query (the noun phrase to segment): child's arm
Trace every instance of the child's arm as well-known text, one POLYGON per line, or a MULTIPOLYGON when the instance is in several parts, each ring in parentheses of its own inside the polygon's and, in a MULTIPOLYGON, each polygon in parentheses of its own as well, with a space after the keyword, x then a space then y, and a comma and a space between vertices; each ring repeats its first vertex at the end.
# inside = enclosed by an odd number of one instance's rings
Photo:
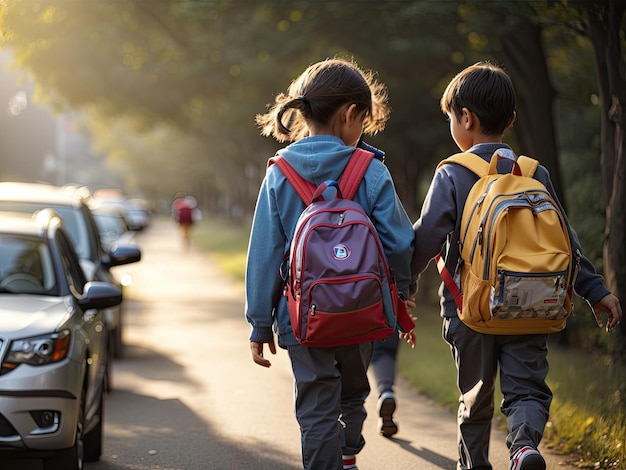
POLYGON ((399 338, 405 340, 410 344, 413 350, 415 347, 416 336, 414 332, 415 324, 409 313, 409 309, 415 306, 413 299, 404 301, 399 296, 397 302, 398 324, 400 327, 399 338))

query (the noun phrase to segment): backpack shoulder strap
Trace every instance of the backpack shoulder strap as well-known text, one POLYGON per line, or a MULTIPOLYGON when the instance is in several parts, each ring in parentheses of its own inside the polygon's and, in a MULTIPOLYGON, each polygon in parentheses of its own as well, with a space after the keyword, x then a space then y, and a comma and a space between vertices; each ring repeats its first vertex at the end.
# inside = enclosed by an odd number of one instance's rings
POLYGON ((521 170, 523 176, 532 177, 536 170, 539 165, 538 161, 529 157, 523 156, 519 156, 517 160, 521 170))
POLYGON ((445 159, 438 164, 437 169, 447 163, 456 163, 468 169, 480 177, 488 174, 489 167, 489 163, 477 155, 472 153, 464 152, 455 154, 445 159))
POLYGON ((357 147, 352 154, 345 168, 340 181, 340 187, 341 193, 345 199, 353 199, 357 191, 367 169, 370 163, 374 157, 374 153, 357 147))
POLYGON ((316 187, 314 184, 306 180, 281 156, 278 154, 268 160, 267 167, 271 166, 272 164, 276 164, 280 170, 290 183, 307 206, 310 202, 311 204, 316 187))
MULTIPOLYGON (((472 153, 464 152, 455 154, 441 161, 437 167, 437 169, 447 163, 456 163, 470 170, 479 177, 483 177, 489 173, 489 163, 477 155, 472 153)), ((438 270, 444 284, 452 296, 459 311, 461 310, 463 302, 463 296, 452 275, 446 266, 444 257, 440 254, 435 257, 438 270)))
POLYGON ((441 278, 444 284, 452 296, 459 311, 462 309, 463 300, 463 296, 452 275, 448 269, 445 265, 445 259, 439 253, 435 258, 438 270, 441 278))
MULTIPOLYGON (((372 159, 374 158, 374 153, 358 148, 356 148, 349 160, 342 174, 340 184, 340 189, 341 193, 345 199, 353 199, 372 159)), ((305 203, 310 205, 317 187, 312 183, 304 179, 284 158, 277 154, 268 160, 268 167, 275 163, 305 203)))

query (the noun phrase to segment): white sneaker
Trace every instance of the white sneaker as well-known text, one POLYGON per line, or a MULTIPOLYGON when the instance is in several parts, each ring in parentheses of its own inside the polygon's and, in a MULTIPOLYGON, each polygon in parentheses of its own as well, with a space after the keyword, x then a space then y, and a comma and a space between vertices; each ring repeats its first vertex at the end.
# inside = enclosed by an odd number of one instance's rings
POLYGON ((517 450, 511 460, 509 470, 546 470, 546 462, 537 450, 529 446, 525 446, 517 450))

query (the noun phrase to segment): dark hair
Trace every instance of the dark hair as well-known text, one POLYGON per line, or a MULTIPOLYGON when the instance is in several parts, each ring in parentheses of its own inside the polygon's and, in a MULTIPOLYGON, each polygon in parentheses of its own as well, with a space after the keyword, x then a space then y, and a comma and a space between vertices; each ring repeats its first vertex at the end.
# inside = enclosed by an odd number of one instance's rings
POLYGON ((462 109, 466 108, 473 112, 480 120, 482 133, 490 135, 502 135, 508 126, 515 111, 516 103, 516 95, 511 79, 504 69, 487 62, 479 62, 461 71, 451 80, 441 98, 440 105, 443 112, 447 114, 454 114, 458 120, 462 115, 462 109))
POLYGON ((364 133, 373 134, 384 129, 390 113, 386 87, 375 80, 372 72, 362 71, 354 62, 343 59, 328 59, 309 66, 289 87, 287 92, 278 95, 266 114, 256 115, 256 123, 260 127, 262 135, 275 137, 280 143, 300 140, 308 135, 308 123, 327 124, 339 109, 345 104, 356 104, 358 112, 365 112, 364 133))

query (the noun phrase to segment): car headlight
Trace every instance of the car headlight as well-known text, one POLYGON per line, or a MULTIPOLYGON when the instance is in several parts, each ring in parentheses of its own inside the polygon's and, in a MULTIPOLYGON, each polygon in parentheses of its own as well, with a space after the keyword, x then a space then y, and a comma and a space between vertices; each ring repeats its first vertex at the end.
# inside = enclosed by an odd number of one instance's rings
POLYGON ((19 364, 41 365, 53 363, 63 360, 67 356, 70 346, 71 334, 70 330, 62 330, 62 331, 40 336, 21 339, 12 341, 2 364, 2 370, 5 371, 16 368, 19 364))

